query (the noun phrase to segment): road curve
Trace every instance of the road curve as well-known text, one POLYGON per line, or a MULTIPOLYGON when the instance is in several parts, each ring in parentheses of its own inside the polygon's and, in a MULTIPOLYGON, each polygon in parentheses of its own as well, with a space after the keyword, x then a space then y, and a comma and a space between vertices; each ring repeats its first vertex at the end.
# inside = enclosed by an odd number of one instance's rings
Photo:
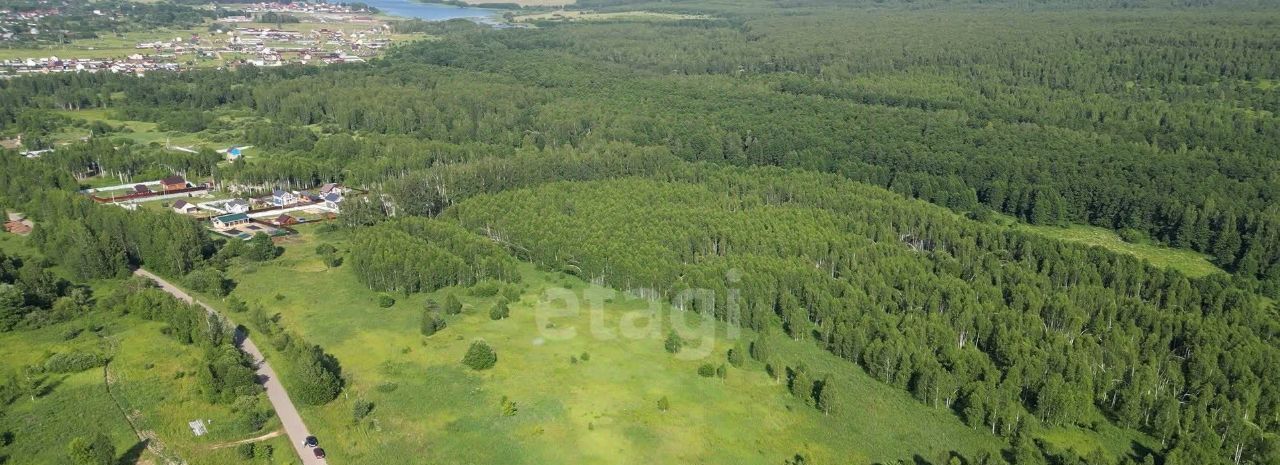
MULTIPOLYGON (((245 337, 239 345, 240 349, 250 356, 255 361, 257 378, 263 383, 269 400, 282 424, 295 451, 304 465, 317 465, 327 463, 322 459, 316 459, 310 449, 303 445, 303 441, 310 434, 300 415, 277 376, 258 348, 249 338, 245 337)), ((182 290, 160 277, 140 268, 135 271, 135 275, 149 278, 155 282, 165 291, 185 302, 198 304, 210 313, 221 318, 226 319, 210 306, 194 299, 182 290)))

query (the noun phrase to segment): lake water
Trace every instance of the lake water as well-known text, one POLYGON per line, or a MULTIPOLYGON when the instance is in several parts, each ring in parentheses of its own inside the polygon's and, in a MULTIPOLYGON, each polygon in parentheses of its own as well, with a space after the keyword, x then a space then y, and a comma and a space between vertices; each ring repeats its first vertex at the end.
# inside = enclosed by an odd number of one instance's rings
POLYGON ((458 6, 434 3, 424 3, 412 0, 363 0, 363 3, 376 8, 385 14, 434 21, 441 21, 453 19, 468 19, 483 22, 496 22, 500 17, 502 10, 458 6))

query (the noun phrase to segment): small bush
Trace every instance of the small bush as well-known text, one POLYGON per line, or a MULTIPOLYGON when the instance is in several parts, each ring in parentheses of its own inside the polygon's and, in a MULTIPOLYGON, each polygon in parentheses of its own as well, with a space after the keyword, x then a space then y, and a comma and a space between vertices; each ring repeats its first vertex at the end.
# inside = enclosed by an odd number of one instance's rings
POLYGON ((510 316, 510 311, 507 302, 504 298, 500 298, 491 309, 489 315, 492 320, 499 320, 507 318, 510 316))
POLYGON ((78 352, 68 352, 55 354, 47 359, 44 364, 44 369, 49 372, 58 373, 74 373, 105 365, 107 359, 96 353, 78 352))
POLYGON ((374 408, 374 404, 368 400, 362 399, 357 399, 353 405, 353 420, 358 423, 372 412, 374 408))
POLYGON ((236 451, 238 456, 243 459, 248 460, 252 460, 255 456, 255 443, 247 443, 236 446, 236 451))
POLYGON ((327 255, 336 253, 337 249, 332 245, 327 243, 323 243, 316 247, 315 252, 318 255, 327 255))
POLYGON ((716 366, 709 364, 703 364, 697 368, 697 372, 700 376, 705 377, 712 377, 716 375, 716 366))
POLYGON ((590 354, 586 352, 585 352, 581 354, 580 359, 584 362, 586 362, 590 360, 590 354))
POLYGON ((444 310, 446 314, 452 315, 461 314, 463 307, 461 302, 455 295, 451 294, 445 299, 444 310))
POLYGON ((677 333, 673 330, 669 332, 669 333, 664 343, 664 347, 666 351, 673 354, 678 352, 682 349, 683 341, 677 333))
POLYGON ((336 268, 341 266, 343 262, 343 257, 339 255, 335 254, 332 254, 323 256, 323 261, 327 268, 336 268))
POLYGON ((501 291, 502 283, 494 280, 485 280, 477 283, 470 288, 468 292, 471 296, 480 297, 491 297, 496 295, 501 291))
POLYGON ((1132 228, 1126 228, 1119 231, 1119 236, 1124 242, 1137 244, 1147 242, 1147 237, 1145 233, 1139 230, 1132 228))
POLYGON ((462 360, 463 364, 475 370, 483 370, 491 368, 496 364, 497 358, 496 352, 483 340, 479 340, 472 343, 469 349, 462 360))
POLYGON ((438 332, 446 327, 446 321, 438 315, 430 313, 426 313, 423 317, 423 320, 421 324, 421 333, 425 336, 430 336, 438 332))
POLYGON ((729 350, 727 354, 727 359, 729 363, 735 367, 741 367, 745 361, 745 357, 744 352, 742 349, 736 347, 729 350))
POLYGON ((221 271, 213 268, 203 268, 190 272, 184 279, 185 284, 196 291, 207 293, 219 297, 226 296, 233 288, 234 282, 226 277, 221 271))
POLYGON ((517 404, 513 401, 509 399, 504 395, 501 400, 501 411, 503 416, 514 416, 518 411, 517 404))
POLYGON ((394 392, 398 387, 398 384, 393 382, 383 382, 378 385, 374 388, 379 392, 386 393, 394 392))
POLYGON ((665 395, 657 401, 657 406, 660 411, 665 412, 670 409, 670 404, 668 399, 665 395))
POLYGON ((75 339, 77 337, 82 333, 83 329, 79 328, 73 328, 65 331, 61 336, 64 341, 69 340, 75 339))
POLYGON ((396 302, 394 298, 389 295, 385 294, 380 294, 377 298, 377 303, 380 308, 389 308, 393 306, 396 302))
POLYGON ((247 304, 242 300, 233 296, 231 297, 227 297, 226 301, 228 310, 233 313, 242 313, 248 311, 249 308, 247 304))

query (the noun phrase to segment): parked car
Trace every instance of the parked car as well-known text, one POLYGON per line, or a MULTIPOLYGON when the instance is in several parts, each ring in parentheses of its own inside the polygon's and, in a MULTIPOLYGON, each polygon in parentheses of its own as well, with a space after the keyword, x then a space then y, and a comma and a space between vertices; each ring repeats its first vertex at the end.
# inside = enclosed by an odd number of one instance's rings
POLYGON ((314 436, 309 436, 304 439, 304 446, 313 448, 318 447, 318 439, 314 436))
POLYGON ((312 450, 316 459, 324 459, 325 457, 325 453, 324 449, 317 447, 312 450))

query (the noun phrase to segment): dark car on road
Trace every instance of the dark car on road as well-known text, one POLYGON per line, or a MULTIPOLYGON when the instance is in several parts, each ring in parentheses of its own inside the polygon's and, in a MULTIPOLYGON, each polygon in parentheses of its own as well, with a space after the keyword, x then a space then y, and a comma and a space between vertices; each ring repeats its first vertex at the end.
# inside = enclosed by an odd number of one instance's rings
POLYGON ((317 448, 319 447, 313 449, 313 451, 315 458, 320 459, 324 459, 325 457, 325 451, 321 448, 317 448))
POLYGON ((307 436, 304 440, 304 446, 313 448, 318 446, 318 439, 314 436, 307 436))

